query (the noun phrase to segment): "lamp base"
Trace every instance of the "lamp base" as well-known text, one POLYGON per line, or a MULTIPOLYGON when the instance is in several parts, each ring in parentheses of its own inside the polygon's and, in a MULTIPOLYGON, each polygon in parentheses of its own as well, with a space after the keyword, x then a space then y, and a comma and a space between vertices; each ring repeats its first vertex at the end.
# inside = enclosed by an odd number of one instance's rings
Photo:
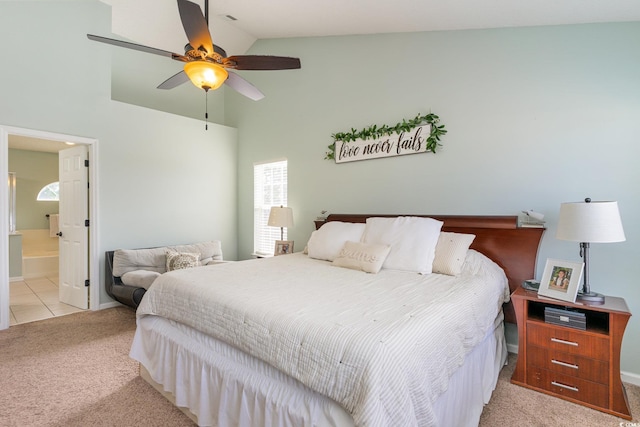
POLYGON ((605 300, 605 296, 601 294, 593 292, 584 293, 582 292, 578 292, 576 301, 587 304, 604 304, 605 300))

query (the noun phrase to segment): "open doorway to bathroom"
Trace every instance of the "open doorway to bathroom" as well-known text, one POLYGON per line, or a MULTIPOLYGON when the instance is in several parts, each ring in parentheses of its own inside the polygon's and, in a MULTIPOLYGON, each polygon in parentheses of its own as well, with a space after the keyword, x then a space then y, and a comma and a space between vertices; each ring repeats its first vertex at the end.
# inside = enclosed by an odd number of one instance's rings
POLYGON ((10 224, 13 216, 14 230, 10 230, 9 243, 10 325, 35 321, 84 310, 62 302, 59 297, 59 274, 60 270, 59 237, 59 173, 58 169, 59 157, 58 152, 73 145, 66 143, 10 134, 8 144, 8 155, 9 175, 13 178, 14 188, 10 190, 10 198, 14 198, 14 211, 10 213, 10 224))
MULTIPOLYGON (((61 202, 55 200, 56 184, 59 180, 59 152, 75 145, 85 147, 89 164, 95 161, 96 141, 85 138, 21 129, 0 127, 0 139, 4 139, 0 147, 7 155, 7 166, 0 165, 0 170, 6 168, 13 173, 15 204, 15 215, 9 214, 9 223, 14 225, 8 231, 8 235, 2 236, 6 231, 0 232, 0 237, 8 240, 8 277, 0 277, 0 329, 16 324, 77 312, 83 310, 60 300, 60 269, 67 275, 70 270, 65 264, 68 257, 58 251, 62 225, 57 221, 61 202)), ((99 287, 97 267, 95 228, 95 192, 97 173, 91 172, 86 181, 92 183, 87 190, 87 254, 78 261, 72 261, 75 270, 85 271, 87 288, 83 288, 85 301, 84 308, 99 309, 99 287)))

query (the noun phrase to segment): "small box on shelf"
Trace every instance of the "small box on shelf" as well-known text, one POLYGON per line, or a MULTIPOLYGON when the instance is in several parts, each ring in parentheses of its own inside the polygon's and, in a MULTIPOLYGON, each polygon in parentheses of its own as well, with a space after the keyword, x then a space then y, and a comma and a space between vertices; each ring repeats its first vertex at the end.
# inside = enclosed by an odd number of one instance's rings
POLYGON ((586 315, 582 312, 547 306, 544 309, 545 322, 557 325, 569 327, 582 330, 586 330, 586 315))

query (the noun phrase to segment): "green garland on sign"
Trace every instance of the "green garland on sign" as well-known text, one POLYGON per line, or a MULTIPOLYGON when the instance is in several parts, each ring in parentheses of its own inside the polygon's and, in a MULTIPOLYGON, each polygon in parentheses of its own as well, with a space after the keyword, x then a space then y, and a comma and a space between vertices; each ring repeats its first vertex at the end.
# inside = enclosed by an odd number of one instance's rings
POLYGON ((414 119, 404 120, 394 126, 390 126, 384 125, 380 127, 376 125, 372 125, 359 131, 352 128, 350 132, 342 132, 331 135, 334 140, 332 144, 328 146, 329 150, 326 154, 325 159, 330 160, 335 159, 335 141, 341 141, 345 142, 354 141, 358 139, 366 140, 371 139, 376 139, 396 133, 408 132, 414 128, 426 124, 431 124, 431 130, 430 135, 427 139, 425 150, 435 153, 438 147, 442 145, 439 138, 447 132, 444 125, 436 125, 440 120, 437 115, 430 113, 426 115, 418 114, 414 119))

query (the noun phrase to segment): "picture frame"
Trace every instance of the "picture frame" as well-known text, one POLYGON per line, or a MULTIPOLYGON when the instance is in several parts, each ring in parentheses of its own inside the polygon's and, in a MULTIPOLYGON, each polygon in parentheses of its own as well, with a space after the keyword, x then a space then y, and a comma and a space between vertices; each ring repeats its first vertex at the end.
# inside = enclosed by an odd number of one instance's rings
POLYGON ((574 303, 575 302, 582 278, 584 263, 578 262, 555 259, 547 259, 543 275, 539 286, 538 294, 548 297, 574 303))
POLYGON ((276 240, 275 243, 274 256, 284 255, 293 253, 294 241, 292 241, 276 240))

